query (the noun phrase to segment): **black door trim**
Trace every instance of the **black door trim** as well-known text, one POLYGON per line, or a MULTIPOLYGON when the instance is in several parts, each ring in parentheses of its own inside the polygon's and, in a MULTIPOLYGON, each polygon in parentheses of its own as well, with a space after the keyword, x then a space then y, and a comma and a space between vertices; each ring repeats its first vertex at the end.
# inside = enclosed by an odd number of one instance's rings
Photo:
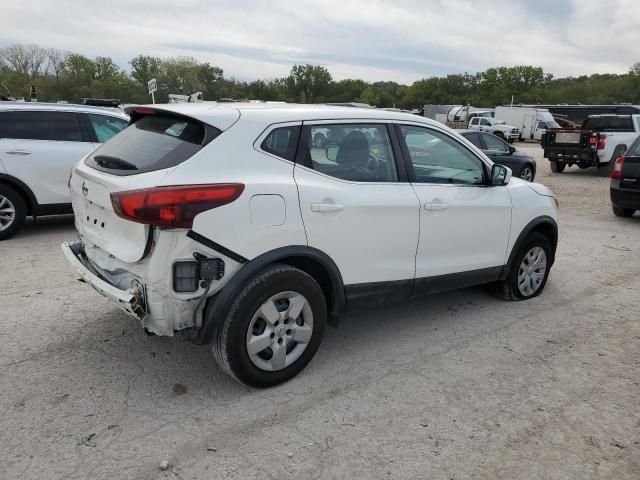
POLYGON ((355 284, 345 285, 345 290, 347 305, 346 311, 350 312, 372 307, 377 307, 418 297, 454 290, 471 286, 480 285, 499 280, 504 266, 486 268, 422 278, 391 281, 355 284))
POLYGON ((410 298, 414 298, 427 295, 449 291, 476 285, 480 285, 492 282, 498 280, 503 270, 503 266, 492 267, 441 275, 416 279, 411 293, 410 298))
POLYGON ((412 289, 414 281, 413 279, 408 279, 404 280, 366 283, 345 285, 345 293, 347 298, 346 311, 349 312, 363 309, 371 307, 383 306, 390 303, 400 302, 408 299, 412 289))

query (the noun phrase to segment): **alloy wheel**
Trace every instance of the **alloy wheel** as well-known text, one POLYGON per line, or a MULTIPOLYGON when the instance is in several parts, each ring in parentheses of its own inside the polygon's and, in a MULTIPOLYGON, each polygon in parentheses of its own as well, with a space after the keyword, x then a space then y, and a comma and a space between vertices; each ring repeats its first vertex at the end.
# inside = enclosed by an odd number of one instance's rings
POLYGON ((15 220, 15 207, 9 198, 8 198, 0 194, 0 231, 5 230, 11 226, 15 220))
POLYGON ((526 166, 521 170, 520 177, 520 178, 530 182, 533 180, 533 172, 531 168, 531 167, 526 166))

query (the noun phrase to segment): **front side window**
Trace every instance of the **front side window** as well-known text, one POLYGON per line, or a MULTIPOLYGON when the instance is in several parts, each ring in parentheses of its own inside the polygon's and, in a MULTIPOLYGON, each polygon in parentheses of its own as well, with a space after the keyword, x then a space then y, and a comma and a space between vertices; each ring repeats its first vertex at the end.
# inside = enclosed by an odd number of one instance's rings
POLYGON ((538 129, 547 129, 548 127, 548 125, 544 122, 539 122, 538 125, 538 129))
POLYGON ((45 140, 60 141, 68 141, 79 142, 83 141, 80 125, 77 114, 72 112, 36 111, 16 111, 13 123, 9 125, 4 136, 8 138, 19 139, 45 140))
POLYGON ((99 143, 104 143, 122 130, 128 125, 128 121, 118 118, 104 115, 88 114, 89 120, 99 143))
POLYGON ((296 126, 291 126, 287 127, 276 128, 270 132, 261 144, 260 148, 264 151, 285 159, 293 161, 294 159, 300 127, 296 126))
POLYGON ((397 173, 389 136, 386 125, 370 124, 340 124, 338 125, 316 125, 307 129, 308 163, 314 170, 344 180, 360 182, 392 182, 397 180, 397 173))
POLYGON ((487 119, 483 118, 481 120, 481 125, 488 126, 492 125, 491 124, 487 119))
POLYGON ((490 134, 483 135, 483 137, 487 150, 489 150, 501 152, 505 152, 509 151, 508 145, 500 139, 494 135, 490 134))
POLYGON ((415 181, 419 183, 482 185, 486 182, 483 164, 480 160, 462 145, 453 139, 439 132, 421 127, 401 126, 400 129, 408 151, 415 174, 415 181))

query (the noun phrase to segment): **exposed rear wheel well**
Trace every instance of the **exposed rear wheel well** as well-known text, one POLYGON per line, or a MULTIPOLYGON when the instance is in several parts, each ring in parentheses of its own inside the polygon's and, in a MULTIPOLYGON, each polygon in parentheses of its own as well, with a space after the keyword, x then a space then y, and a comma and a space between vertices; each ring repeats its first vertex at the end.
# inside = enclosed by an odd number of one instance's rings
POLYGON ((5 185, 11 188, 17 192, 23 199, 27 209, 27 215, 33 215, 33 210, 34 210, 31 197, 20 185, 8 179, 0 178, 0 184, 5 185))
POLYGON ((334 291, 334 284, 328 270, 319 262, 309 257, 303 256, 292 256, 276 260, 277 262, 297 268, 312 276, 319 284, 325 296, 327 303, 327 312, 334 312, 337 306, 334 291))

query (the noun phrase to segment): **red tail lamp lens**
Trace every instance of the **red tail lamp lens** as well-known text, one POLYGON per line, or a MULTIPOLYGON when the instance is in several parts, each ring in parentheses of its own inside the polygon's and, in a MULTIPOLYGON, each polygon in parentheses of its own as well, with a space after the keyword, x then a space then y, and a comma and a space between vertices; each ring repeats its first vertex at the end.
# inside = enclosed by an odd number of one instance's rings
POLYGON ((202 212, 228 204, 236 200, 242 193, 245 185, 236 183, 226 183, 224 184, 186 185, 159 187, 112 193, 111 200, 115 213, 122 218, 139 223, 148 224, 165 228, 191 228, 195 217, 202 212))

